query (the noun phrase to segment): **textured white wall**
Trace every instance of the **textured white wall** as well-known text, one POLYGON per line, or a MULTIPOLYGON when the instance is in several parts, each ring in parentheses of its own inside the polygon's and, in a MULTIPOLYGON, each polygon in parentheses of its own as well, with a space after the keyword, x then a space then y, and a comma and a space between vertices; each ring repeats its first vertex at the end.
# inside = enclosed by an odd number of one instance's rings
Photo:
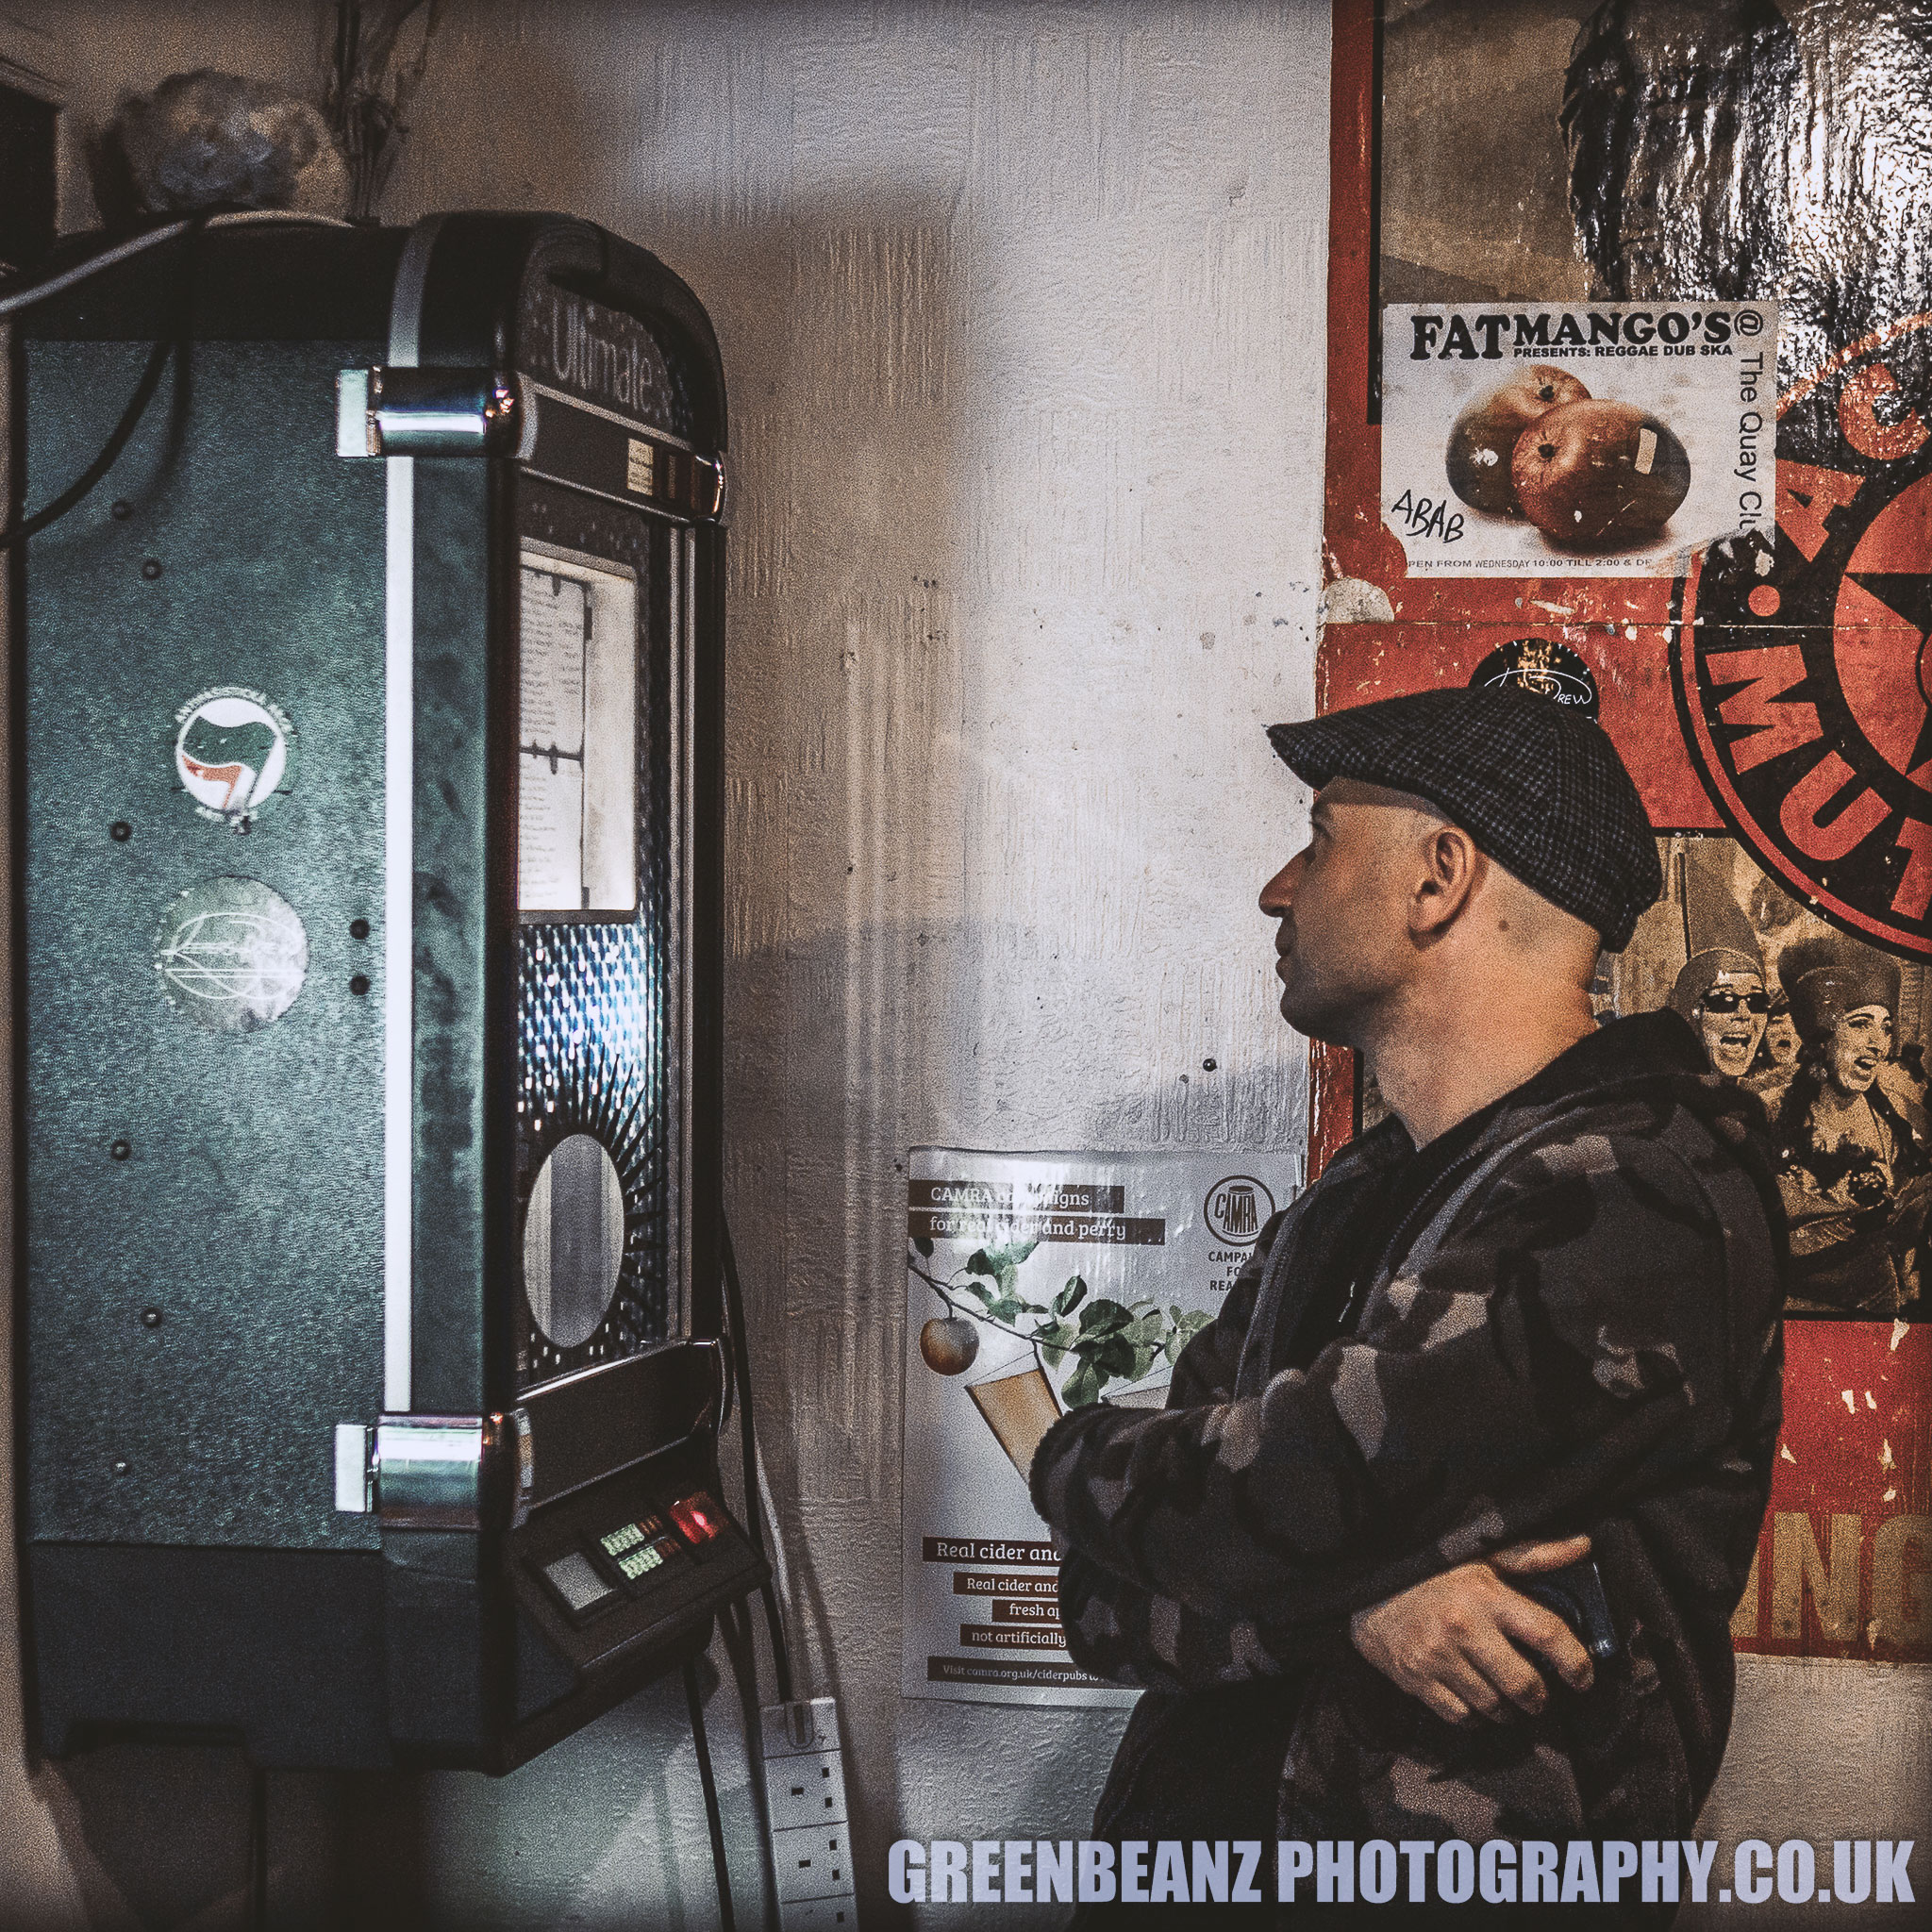
MULTIPOLYGON (((900 1701, 898 1693, 898 1454, 906 1148, 928 1141, 991 1147, 1300 1144, 1303 1058, 1274 1015, 1269 933, 1253 899, 1294 841, 1299 805, 1257 727, 1309 708, 1321 482, 1328 16, 1320 0, 1098 0, 1089 6, 522 4, 457 0, 433 49, 388 218, 455 207, 546 207, 582 213, 658 251, 707 302, 724 348, 739 491, 730 582, 729 1199, 750 1292, 761 1424, 787 1536, 808 1674, 842 1697, 869 1923, 893 1924, 881 1873, 891 1836, 1079 1833, 1122 1719, 900 1701)), ((387 1889, 400 1924, 707 1925, 715 1911, 694 1773, 676 1695, 651 1693, 498 1785, 466 1775, 391 1783, 380 1804, 325 1780, 277 1779, 278 1924, 303 1923, 299 1897, 357 1896, 363 1924, 387 1889)), ((183 1759, 114 1755, 17 1793, 23 1866, 107 1924, 132 1906, 211 1923, 240 1880, 237 1792, 183 1759), (204 1777, 181 1822, 208 1850, 203 1875, 157 1876, 158 1832, 140 1794, 157 1773, 204 1777)), ((118 92, 201 63, 306 82, 323 36, 309 6, 12 0, 16 12, 68 41, 77 123, 97 122, 118 92)), ((712 1708, 743 1887, 753 1883, 748 1806, 724 1697, 712 1708)))

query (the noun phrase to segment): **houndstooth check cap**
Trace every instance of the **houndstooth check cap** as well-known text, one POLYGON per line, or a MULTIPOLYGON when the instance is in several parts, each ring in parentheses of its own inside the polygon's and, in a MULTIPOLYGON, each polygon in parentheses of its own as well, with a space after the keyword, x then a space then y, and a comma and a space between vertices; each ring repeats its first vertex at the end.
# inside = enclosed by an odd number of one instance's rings
POLYGON ((1478 848, 1554 904, 1595 927, 1612 953, 1628 944, 1639 915, 1660 896, 1663 883, 1654 835, 1638 792, 1607 734, 1600 726, 1548 697, 1504 686, 1437 689, 1372 702, 1303 722, 1267 727, 1274 751, 1296 775, 1318 790, 1338 775, 1406 791, 1428 800, 1472 837, 1478 848))

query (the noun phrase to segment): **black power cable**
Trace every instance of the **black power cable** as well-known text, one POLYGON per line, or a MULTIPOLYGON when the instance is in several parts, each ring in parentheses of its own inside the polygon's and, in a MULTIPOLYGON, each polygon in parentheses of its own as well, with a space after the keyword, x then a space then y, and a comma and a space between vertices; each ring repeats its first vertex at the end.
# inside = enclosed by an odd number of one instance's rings
POLYGON ((268 1922, 268 1784, 266 1773, 258 1768, 251 1769, 249 1844, 249 1870, 247 1923, 250 1932, 266 1932, 268 1922))
POLYGON ((765 1881, 764 1906, 767 1932, 780 1932, 781 1921, 768 1790, 759 1771, 763 1761, 761 1722, 758 1694, 757 1662, 749 1605, 733 1601, 721 1608, 720 1623, 741 1701, 747 1762, 755 1812, 760 1838, 760 1866, 765 1881))
POLYGON ((86 498, 107 475, 141 422, 157 391, 164 369, 177 348, 177 339, 168 334, 156 342, 132 398, 96 458, 75 482, 36 513, 25 515, 0 533, 0 552, 16 547, 60 519, 86 498))
MULTIPOLYGON (((179 311, 176 327, 158 336, 131 398, 97 456, 78 478, 42 508, 0 531, 0 552, 14 548, 59 520, 85 499, 108 473, 143 418, 157 391, 167 362, 179 352, 186 368, 185 341, 192 275, 185 266, 177 297, 179 311)), ((191 246, 203 224, 198 220, 185 225, 175 239, 187 238, 191 246)))
MULTIPOLYGON (((724 1220, 722 1250, 728 1329, 737 1371, 746 1522, 754 1550, 762 1560, 765 1557, 758 1483, 758 1458, 742 1295, 728 1220, 724 1220)), ((772 1584, 769 1578, 759 1587, 772 1644, 779 1702, 790 1704, 794 1696, 788 1644, 772 1584)))
POLYGON ((723 1932, 736 1932, 721 1813, 707 1736, 696 1661, 694 1657, 685 1664, 683 1673, 691 1728, 709 1831, 719 1899, 723 1932))

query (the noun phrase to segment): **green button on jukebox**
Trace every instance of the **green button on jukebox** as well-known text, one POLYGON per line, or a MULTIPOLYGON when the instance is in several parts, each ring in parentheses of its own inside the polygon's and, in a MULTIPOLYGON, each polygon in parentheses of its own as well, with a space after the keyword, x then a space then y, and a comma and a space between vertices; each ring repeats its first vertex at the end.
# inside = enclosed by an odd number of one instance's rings
POLYGON ((630 1523, 600 1538, 600 1546, 606 1556, 620 1563, 626 1554, 635 1550, 645 1541, 645 1532, 637 1523, 630 1523))
POLYGON ((627 1582, 635 1583, 662 1567, 676 1553, 675 1544, 668 1539, 659 1539, 627 1554, 618 1560, 617 1567, 627 1582))

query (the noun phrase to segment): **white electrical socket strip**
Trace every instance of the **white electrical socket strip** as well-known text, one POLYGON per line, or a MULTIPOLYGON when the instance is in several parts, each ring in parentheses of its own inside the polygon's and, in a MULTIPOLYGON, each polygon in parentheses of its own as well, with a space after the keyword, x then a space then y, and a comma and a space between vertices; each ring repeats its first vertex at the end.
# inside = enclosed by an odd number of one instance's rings
POLYGON ((766 1707, 761 1714, 764 1775, 782 1932, 853 1932, 857 1926, 856 1890, 849 1844, 847 1799, 837 1710, 833 1699, 822 1698, 766 1707))

